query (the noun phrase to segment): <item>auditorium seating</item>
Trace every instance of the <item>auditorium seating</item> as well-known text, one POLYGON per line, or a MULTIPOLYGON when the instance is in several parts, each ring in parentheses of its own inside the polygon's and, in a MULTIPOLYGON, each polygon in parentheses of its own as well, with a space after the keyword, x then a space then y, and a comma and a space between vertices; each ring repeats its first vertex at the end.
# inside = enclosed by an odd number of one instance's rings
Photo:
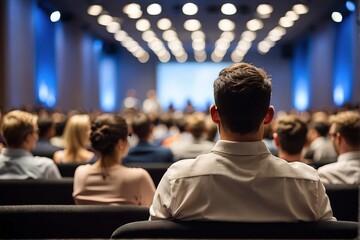
POLYGON ((339 220, 350 221, 359 221, 358 216, 360 210, 359 207, 359 191, 360 185, 338 184, 327 184, 325 186, 327 194, 330 200, 334 216, 339 220))
POLYGON ((76 169, 79 165, 83 165, 85 163, 62 163, 57 165, 59 170, 62 177, 73 177, 76 169))
POLYGON ((115 229, 124 224, 136 221, 147 220, 149 216, 149 211, 148 207, 140 206, 124 206, 84 205, 24 205, 20 206, 0 206, 0 239, 63 239, 68 238, 75 239, 90 238, 109 239, 115 229))
POLYGON ((234 222, 193 221, 174 221, 158 220, 156 221, 141 221, 129 223, 122 226, 115 230, 111 238, 114 239, 165 239, 226 239, 230 238, 243 239, 355 239, 358 233, 358 223, 354 222, 336 221, 285 223, 256 223, 234 222))
POLYGON ((62 178, 64 179, 52 180, 0 180, 0 205, 13 205, 36 204, 74 204, 74 201, 72 197, 73 185, 73 178, 62 178))

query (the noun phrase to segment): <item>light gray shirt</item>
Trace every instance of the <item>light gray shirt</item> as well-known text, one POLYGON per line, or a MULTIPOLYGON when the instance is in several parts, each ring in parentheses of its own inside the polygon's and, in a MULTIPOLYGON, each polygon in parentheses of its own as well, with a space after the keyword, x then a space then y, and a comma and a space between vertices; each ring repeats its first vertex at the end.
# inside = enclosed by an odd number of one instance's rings
POLYGON ((29 152, 23 149, 18 148, 16 149, 5 148, 1 150, 0 159, 0 179, 60 179, 61 175, 56 165, 52 159, 44 157, 40 157, 34 156, 29 152))
POLYGON ((318 169, 318 173, 322 182, 326 184, 360 184, 360 151, 353 152, 349 152, 339 155, 337 162, 325 165, 319 168, 318 169))
POLYGON ((284 222, 301 221, 336 220, 333 215, 329 200, 324 187, 315 169, 301 162, 289 163, 282 159, 273 156, 263 142, 236 142, 219 140, 210 154, 199 155, 196 159, 181 160, 173 164, 164 175, 157 188, 150 211, 150 220, 163 219, 202 220, 262 222, 286 221, 284 222))

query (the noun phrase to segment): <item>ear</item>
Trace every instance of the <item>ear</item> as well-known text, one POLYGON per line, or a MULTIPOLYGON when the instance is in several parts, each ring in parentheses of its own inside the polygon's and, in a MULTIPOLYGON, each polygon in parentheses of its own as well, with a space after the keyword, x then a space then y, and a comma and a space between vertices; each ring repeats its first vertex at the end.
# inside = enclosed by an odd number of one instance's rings
POLYGON ((265 126, 266 125, 269 125, 271 123, 275 113, 275 110, 273 106, 270 106, 267 112, 263 122, 265 126))
POLYGON ((216 124, 219 125, 221 121, 219 115, 217 108, 215 105, 211 105, 210 108, 210 113, 212 121, 216 124))
POLYGON ((277 133, 273 133, 273 140, 275 144, 275 146, 279 148, 280 144, 279 145, 278 134, 277 133))

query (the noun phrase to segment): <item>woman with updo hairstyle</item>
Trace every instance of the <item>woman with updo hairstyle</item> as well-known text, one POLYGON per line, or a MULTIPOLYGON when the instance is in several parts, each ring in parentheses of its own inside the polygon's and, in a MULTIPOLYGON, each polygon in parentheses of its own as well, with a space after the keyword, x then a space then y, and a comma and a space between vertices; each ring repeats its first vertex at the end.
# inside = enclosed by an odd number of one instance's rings
POLYGON ((97 161, 93 164, 81 165, 75 170, 73 196, 76 204, 122 205, 122 204, 151 206, 155 190, 154 182, 147 171, 141 168, 131 168, 124 166, 121 162, 123 157, 126 156, 129 148, 128 135, 128 126, 124 118, 118 115, 110 114, 104 114, 97 117, 93 123, 90 136, 91 145, 97 156, 97 161))

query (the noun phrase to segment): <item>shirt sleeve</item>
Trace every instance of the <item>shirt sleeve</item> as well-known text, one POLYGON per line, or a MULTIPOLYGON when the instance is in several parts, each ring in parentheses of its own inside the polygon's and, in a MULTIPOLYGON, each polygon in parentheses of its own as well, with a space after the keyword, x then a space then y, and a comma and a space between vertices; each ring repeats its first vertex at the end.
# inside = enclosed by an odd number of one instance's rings
POLYGON ((44 178, 47 179, 61 179, 62 177, 58 168, 56 164, 50 159, 47 162, 47 166, 44 172, 44 178))
POLYGON ((330 201, 326 193, 326 191, 324 185, 320 182, 322 181, 318 181, 318 207, 319 205, 318 212, 318 220, 321 221, 335 221, 337 220, 333 215, 332 209, 331 208, 330 201))
POLYGON ((172 217, 170 210, 171 194, 171 187, 169 179, 169 169, 164 175, 161 180, 155 192, 155 193, 152 204, 150 207, 150 220, 171 219, 172 217))

